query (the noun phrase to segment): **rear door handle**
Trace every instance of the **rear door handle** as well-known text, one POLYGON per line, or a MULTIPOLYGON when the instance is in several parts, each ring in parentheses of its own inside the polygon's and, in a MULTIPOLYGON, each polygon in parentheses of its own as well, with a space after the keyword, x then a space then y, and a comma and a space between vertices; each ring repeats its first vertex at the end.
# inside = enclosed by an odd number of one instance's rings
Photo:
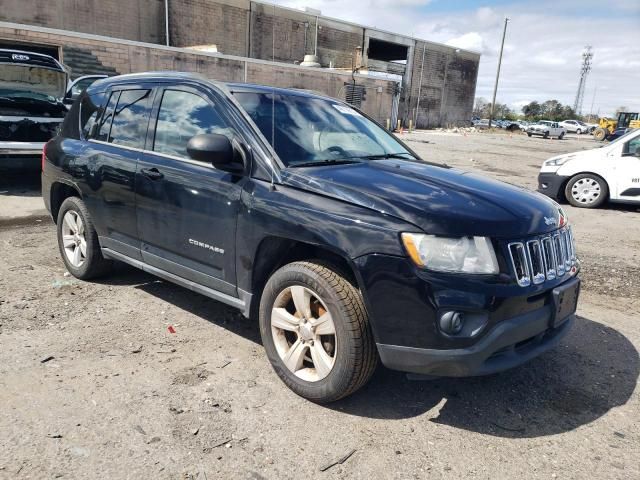
POLYGON ((164 176, 157 168, 153 167, 154 168, 145 168, 141 169, 141 173, 151 180, 157 180, 163 178, 164 176))

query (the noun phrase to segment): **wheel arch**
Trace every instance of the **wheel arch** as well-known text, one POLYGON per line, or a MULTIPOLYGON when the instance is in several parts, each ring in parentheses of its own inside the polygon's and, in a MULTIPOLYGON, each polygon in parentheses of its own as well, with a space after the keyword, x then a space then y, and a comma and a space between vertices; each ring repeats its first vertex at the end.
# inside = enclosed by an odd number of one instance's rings
POLYGON ((303 241, 274 236, 263 238, 256 250, 251 270, 251 280, 252 304, 250 310, 251 314, 257 314, 264 286, 273 273, 284 265, 297 261, 320 261, 332 266, 358 289, 360 288, 356 268, 346 253, 327 246, 308 243, 303 241))
POLYGON ((70 197, 78 197, 82 199, 81 191, 76 186, 63 182, 57 181, 52 184, 50 192, 50 203, 51 213, 54 223, 57 223, 58 212, 64 200, 70 197))

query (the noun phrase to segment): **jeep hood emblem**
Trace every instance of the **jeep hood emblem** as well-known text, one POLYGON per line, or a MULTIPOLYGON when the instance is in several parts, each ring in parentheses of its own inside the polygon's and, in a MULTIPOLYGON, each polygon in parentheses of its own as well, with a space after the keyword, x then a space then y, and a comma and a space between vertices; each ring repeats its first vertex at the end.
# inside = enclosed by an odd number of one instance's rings
POLYGON ((557 222, 555 218, 549 217, 544 217, 544 220, 545 224, 549 226, 554 225, 554 226, 557 225, 557 222))

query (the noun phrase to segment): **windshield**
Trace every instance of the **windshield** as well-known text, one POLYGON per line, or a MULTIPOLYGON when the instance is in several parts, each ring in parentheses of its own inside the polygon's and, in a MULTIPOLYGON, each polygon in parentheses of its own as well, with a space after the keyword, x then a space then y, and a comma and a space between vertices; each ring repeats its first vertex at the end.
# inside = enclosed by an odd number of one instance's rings
POLYGON ((50 101, 63 98, 66 90, 67 76, 65 72, 45 68, 21 65, 3 64, 0 70, 0 96, 13 98, 27 96, 31 98, 47 100, 50 101))
POLYGON ((236 92, 234 95, 272 146, 285 165, 290 167, 336 163, 346 163, 392 157, 411 159, 415 157, 383 129, 352 108, 332 100, 295 95, 247 92, 236 92))

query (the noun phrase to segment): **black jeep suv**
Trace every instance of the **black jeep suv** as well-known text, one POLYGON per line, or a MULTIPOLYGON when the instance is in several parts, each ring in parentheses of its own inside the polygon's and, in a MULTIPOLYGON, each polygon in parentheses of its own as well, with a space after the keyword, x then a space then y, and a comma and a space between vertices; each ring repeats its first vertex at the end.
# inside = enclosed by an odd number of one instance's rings
POLYGON ((44 200, 57 226, 59 250, 69 272, 83 280, 107 272, 113 260, 121 261, 238 308, 248 317, 258 317, 265 351, 279 377, 295 392, 316 402, 330 402, 352 393, 367 382, 379 361, 393 369, 437 376, 464 376, 488 374, 521 364, 557 344, 568 331, 573 320, 579 291, 578 268, 571 228, 558 204, 537 193, 421 160, 417 154, 362 113, 337 100, 308 92, 242 84, 219 84, 195 75, 163 72, 122 76, 96 82, 74 103, 59 135, 46 145, 42 179, 44 200))

